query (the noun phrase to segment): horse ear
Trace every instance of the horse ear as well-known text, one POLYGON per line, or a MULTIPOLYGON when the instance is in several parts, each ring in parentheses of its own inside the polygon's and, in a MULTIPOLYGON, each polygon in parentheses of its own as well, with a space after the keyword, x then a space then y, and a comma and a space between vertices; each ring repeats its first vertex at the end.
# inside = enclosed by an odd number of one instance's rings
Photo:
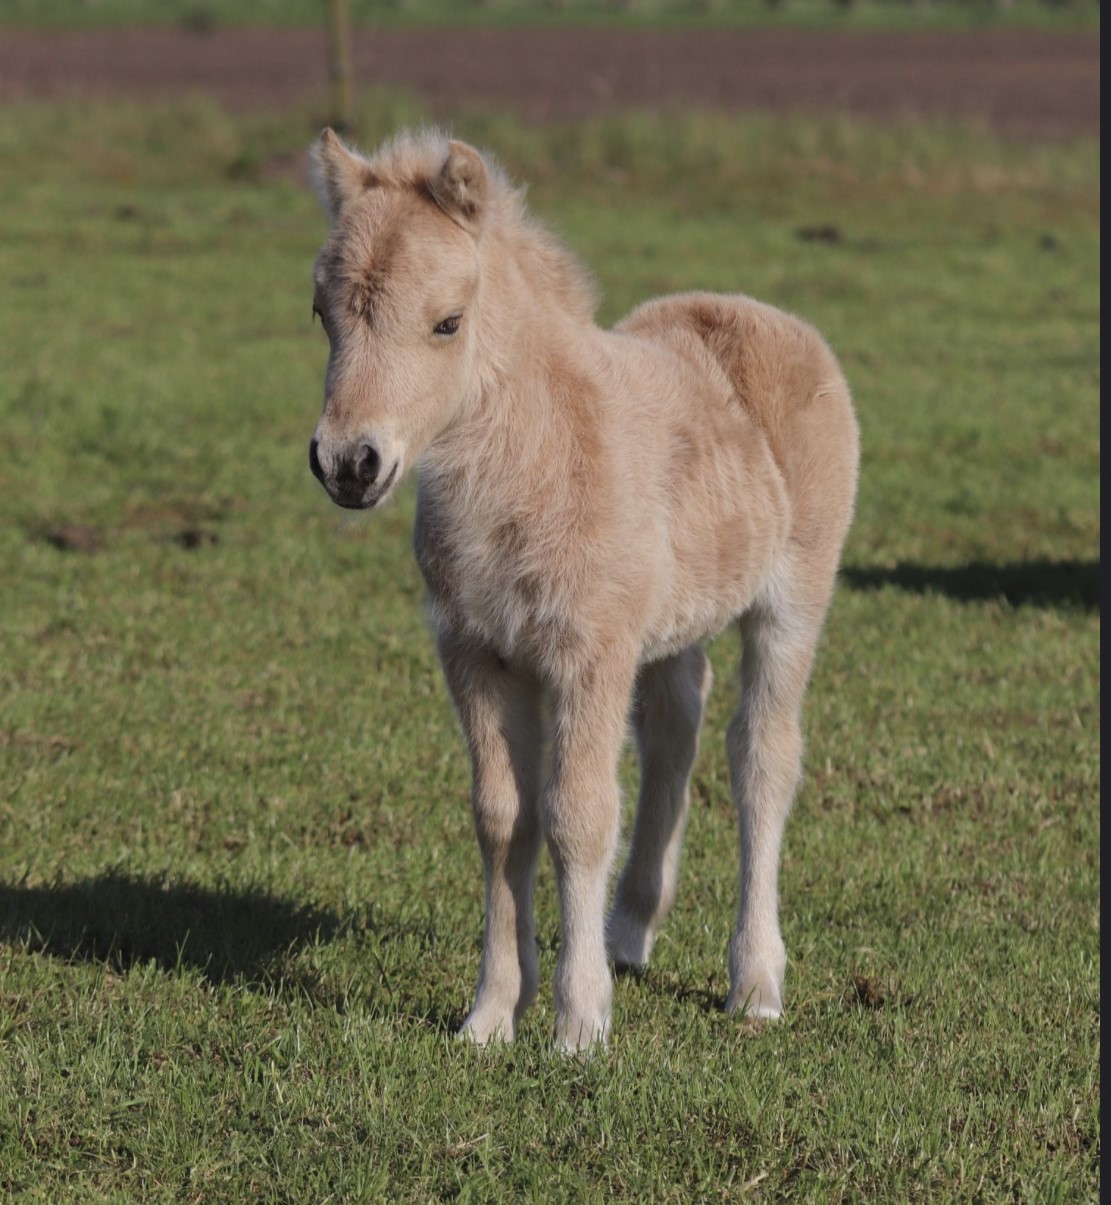
POLYGON ((482 213, 489 191, 489 175, 483 158, 477 150, 464 142, 452 140, 448 144, 448 153, 438 174, 428 181, 428 191, 440 208, 466 229, 475 230, 481 225, 482 213))
POLYGON ((346 205, 378 182, 367 160, 349 150, 331 128, 325 128, 311 152, 314 181, 321 204, 333 222, 346 205))

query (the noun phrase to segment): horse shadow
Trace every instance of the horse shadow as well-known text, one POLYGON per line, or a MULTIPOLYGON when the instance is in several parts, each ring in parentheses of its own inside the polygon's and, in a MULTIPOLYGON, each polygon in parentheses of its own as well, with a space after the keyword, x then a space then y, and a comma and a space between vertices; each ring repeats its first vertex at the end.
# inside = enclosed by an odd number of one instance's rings
POLYGON ((262 888, 206 887, 156 876, 139 877, 116 870, 73 883, 31 887, 0 882, 0 941, 73 963, 101 963, 121 973, 137 965, 153 963, 167 972, 193 968, 214 984, 236 981, 256 986, 286 983, 297 977, 293 967, 297 950, 337 936, 342 924, 334 913, 281 898, 262 888))
POLYGON ((1059 608, 1089 612, 1100 610, 1100 560, 1056 560, 1038 558, 1010 563, 970 562, 948 568, 901 561, 890 568, 844 568, 840 575, 845 584, 855 590, 877 590, 889 586, 919 594, 939 594, 961 601, 1004 601, 1014 607, 1059 608))
MULTIPOLYGON (((191 969, 212 984, 231 984, 257 990, 290 992, 311 1000, 315 1006, 345 1012, 349 1005, 349 985, 314 966, 316 959, 300 957, 304 952, 366 931, 387 943, 411 931, 411 926, 372 907, 364 917, 341 919, 331 910, 295 902, 261 888, 224 885, 208 887, 158 876, 141 877, 114 870, 81 881, 37 887, 0 882, 0 943, 74 964, 100 964, 122 975, 134 966, 153 965, 169 975, 191 969)), ((364 962, 355 993, 372 1015, 388 1016, 413 1028, 453 1034, 463 1015, 435 997, 394 983, 370 948, 355 955, 364 962)))

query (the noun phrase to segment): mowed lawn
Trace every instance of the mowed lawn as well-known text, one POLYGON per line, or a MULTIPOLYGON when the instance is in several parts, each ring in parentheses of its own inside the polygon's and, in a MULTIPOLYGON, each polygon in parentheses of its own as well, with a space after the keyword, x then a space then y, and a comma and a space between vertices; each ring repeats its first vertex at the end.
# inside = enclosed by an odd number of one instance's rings
MULTIPOLYGON (((479 117, 458 124, 531 182, 530 201, 598 272, 606 322, 652 293, 692 287, 748 292, 813 319, 837 349, 858 401, 864 453, 858 514, 805 713, 807 770, 786 840, 782 879, 788 1014, 763 1028, 722 1013, 738 861, 723 746, 739 642, 728 633, 712 647, 717 679, 698 766, 681 893, 646 976, 618 982, 611 1049, 582 1061, 553 1054, 550 983, 559 937, 550 867, 537 886, 543 992, 515 1047, 481 1052, 453 1040, 474 988, 482 923, 481 869, 471 831, 467 758, 438 673, 409 544, 413 488, 380 514, 350 519, 331 507, 307 470, 307 441, 318 415, 326 343, 310 322, 309 270, 325 224, 299 176, 308 115, 241 120, 192 104, 155 111, 95 106, 0 109, 0 1195, 42 1201, 674 1200, 1085 1200, 1100 1188, 1099 153, 1095 144, 1011 148, 974 132, 915 127, 875 130, 841 121, 619 120, 539 131, 479 117)), ((364 107, 367 144, 414 115, 404 102, 380 96, 364 107)))

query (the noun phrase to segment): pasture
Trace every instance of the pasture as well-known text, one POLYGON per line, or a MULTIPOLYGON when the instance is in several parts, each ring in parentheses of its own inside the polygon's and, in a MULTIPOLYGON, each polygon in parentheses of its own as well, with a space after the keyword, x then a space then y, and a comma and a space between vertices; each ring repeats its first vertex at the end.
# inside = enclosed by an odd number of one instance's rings
MULTIPOLYGON (((860 27, 867 28, 971 28, 1009 26, 1098 29, 1099 0, 938 0, 910 5, 889 0, 673 0, 470 0, 462 5, 456 0, 345 0, 352 22, 380 26, 507 26, 659 25, 860 27)), ((221 26, 318 25, 325 6, 316 0, 147 0, 7 0, 4 21, 38 27, 89 28, 142 25, 175 25, 195 33, 206 34, 221 26)))
MULTIPOLYGON (((711 648, 715 672, 678 898, 646 976, 617 983, 612 1048, 585 1061, 553 1053, 550 982, 559 940, 552 873, 545 863, 537 887, 542 992, 514 1047, 478 1052, 451 1037, 470 1002, 482 931, 481 867, 470 824, 468 760, 438 672, 410 547, 412 485, 383 512, 352 520, 333 509, 307 471, 306 444, 318 416, 325 342, 310 322, 310 268, 325 222, 297 175, 309 117, 234 118, 200 103, 169 106, 10 106, 0 112, 0 545, 0 1193, 28 1200, 725 1199, 1095 1200, 1100 1190, 1099 155, 1095 142, 1013 147, 973 132, 922 126, 875 129, 841 120, 616 119, 536 130, 476 114, 456 132, 499 153, 545 217, 598 273, 606 322, 653 293, 691 287, 747 292, 811 318, 829 338, 854 389, 864 440, 859 508, 804 716, 806 775, 787 833, 780 891, 789 961, 784 1022, 760 1027, 721 1013, 735 894, 735 826, 722 749, 737 647, 728 635, 711 648)), ((418 115, 402 98, 368 98, 359 134, 365 144, 418 115)))

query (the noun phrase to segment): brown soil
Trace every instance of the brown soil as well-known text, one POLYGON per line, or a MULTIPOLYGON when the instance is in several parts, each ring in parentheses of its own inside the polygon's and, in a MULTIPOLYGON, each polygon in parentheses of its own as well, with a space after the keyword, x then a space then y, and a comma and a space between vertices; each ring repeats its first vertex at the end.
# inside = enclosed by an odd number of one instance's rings
MULTIPOLYGON (((423 98, 437 117, 445 118, 464 105, 511 111, 534 121, 574 118, 622 109, 663 109, 686 106, 733 111, 843 111, 868 118, 925 117, 971 120, 1010 137, 1037 138, 1100 134, 1100 34, 1013 30, 909 33, 784 30, 727 30, 435 29, 361 30, 355 36, 356 78, 360 86, 403 87, 423 98)), ((85 32, 0 31, 0 103, 24 97, 161 97, 201 91, 239 109, 276 108, 296 101, 323 104, 327 95, 327 44, 322 30, 276 29, 219 29, 200 34, 177 29, 133 29, 85 32)))

